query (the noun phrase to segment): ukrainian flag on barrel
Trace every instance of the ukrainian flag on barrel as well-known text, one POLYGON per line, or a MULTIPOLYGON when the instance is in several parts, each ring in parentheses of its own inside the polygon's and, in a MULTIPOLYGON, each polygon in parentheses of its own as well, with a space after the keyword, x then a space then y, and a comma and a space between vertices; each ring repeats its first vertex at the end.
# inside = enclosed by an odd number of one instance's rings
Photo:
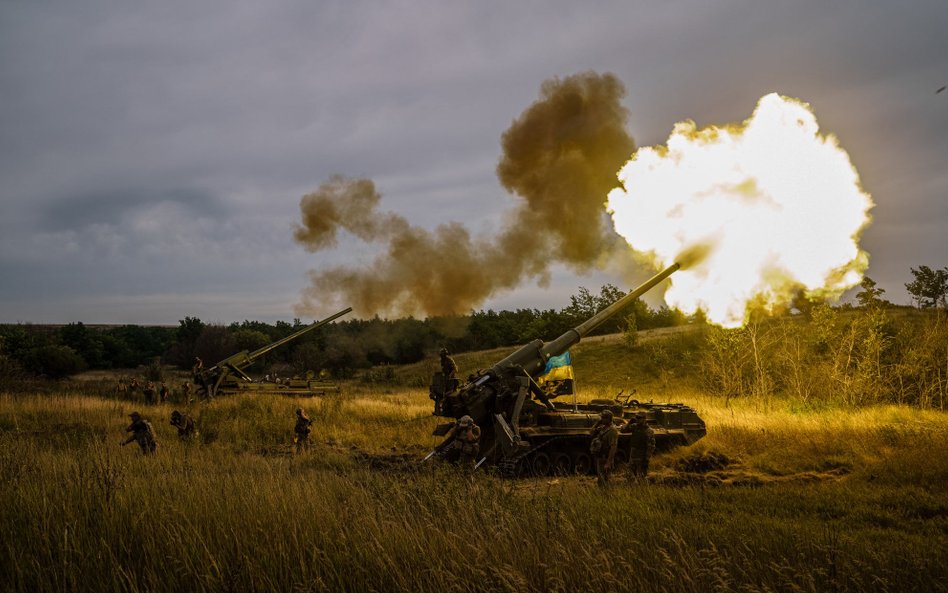
POLYGON ((574 376, 571 364, 571 357, 569 351, 559 356, 554 356, 549 358, 543 371, 537 379, 538 382, 546 382, 566 380, 573 380, 574 376))

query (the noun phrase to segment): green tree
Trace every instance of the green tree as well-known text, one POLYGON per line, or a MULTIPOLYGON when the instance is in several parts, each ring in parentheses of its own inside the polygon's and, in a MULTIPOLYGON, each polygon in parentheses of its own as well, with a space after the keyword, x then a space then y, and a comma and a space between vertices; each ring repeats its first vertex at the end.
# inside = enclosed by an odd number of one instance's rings
POLYGON ((870 308, 878 307, 883 305, 887 302, 880 297, 885 293, 885 289, 877 288, 877 283, 868 276, 865 276, 860 284, 863 290, 856 294, 856 298, 861 307, 870 308))
POLYGON ((920 308, 946 307, 948 303, 948 268, 933 270, 927 266, 919 266, 919 269, 911 268, 911 272, 915 278, 913 282, 904 284, 906 288, 920 308))
POLYGON ((68 346, 58 345, 46 345, 32 350, 28 357, 28 364, 34 372, 53 378, 63 378, 80 372, 86 368, 85 363, 81 356, 68 346))

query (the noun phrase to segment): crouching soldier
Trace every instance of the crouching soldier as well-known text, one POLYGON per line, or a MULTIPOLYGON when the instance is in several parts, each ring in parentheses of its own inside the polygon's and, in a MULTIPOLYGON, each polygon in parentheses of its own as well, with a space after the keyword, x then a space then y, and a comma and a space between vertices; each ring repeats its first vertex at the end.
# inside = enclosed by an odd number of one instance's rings
POLYGON ((466 415, 461 417, 458 423, 453 430, 452 435, 454 439, 453 446, 459 453, 458 464, 465 472, 472 473, 475 467, 479 450, 479 442, 481 434, 481 429, 473 421, 470 415, 466 415))
POLYGON ((178 433, 179 439, 186 442, 192 441, 196 435, 195 423, 191 417, 185 413, 181 413, 177 410, 175 410, 171 413, 170 424, 176 428, 178 433))
POLYGON ((125 430, 132 434, 120 444, 123 446, 135 441, 139 446, 143 455, 154 454, 157 448, 157 444, 152 426, 148 420, 143 419, 139 412, 132 412, 129 416, 133 422, 125 430))
POLYGON ((296 420, 294 441, 297 454, 308 448, 309 444, 309 436, 311 432, 311 428, 312 420, 308 418, 302 408, 296 408, 296 414, 297 420, 296 420))
POLYGON ((613 422, 613 412, 607 409, 601 412, 600 419, 591 431, 590 452, 595 460, 598 482, 599 486, 605 488, 608 483, 613 466, 618 443, 618 431, 613 422))
POLYGON ((630 466, 630 470, 633 476, 644 477, 647 475, 650 459, 655 449, 655 441, 654 432, 652 428, 648 426, 645 413, 639 413, 634 420, 630 437, 631 443, 630 466))

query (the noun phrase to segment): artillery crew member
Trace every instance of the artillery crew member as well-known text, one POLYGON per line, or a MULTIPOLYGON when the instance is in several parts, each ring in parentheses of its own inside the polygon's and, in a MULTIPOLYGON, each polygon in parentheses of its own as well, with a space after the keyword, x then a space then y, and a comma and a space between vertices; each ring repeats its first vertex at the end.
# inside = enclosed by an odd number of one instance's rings
POLYGON ((190 382, 184 381, 182 385, 184 403, 190 403, 193 401, 191 396, 192 394, 192 387, 190 382))
POLYGON ((161 382, 160 388, 158 394, 159 392, 159 399, 161 403, 165 402, 169 400, 171 395, 171 391, 165 382, 161 382))
POLYGON ((454 439, 453 444, 454 449, 458 451, 459 455, 458 460, 459 465, 467 472, 473 472, 479 451, 479 444, 481 433, 480 427, 474 423, 473 419, 468 415, 464 415, 459 420, 452 433, 454 439))
POLYGON ((201 358, 195 356, 195 362, 192 369, 193 375, 193 382, 201 388, 199 392, 203 398, 210 399, 212 396, 208 387, 206 374, 205 373, 204 364, 201 358))
POLYGON ((140 413, 136 411, 131 413, 129 416, 133 422, 126 428, 126 432, 133 433, 120 444, 123 446, 133 441, 137 442, 140 447, 142 454, 148 455, 156 452, 157 444, 151 423, 147 420, 143 419, 140 413))
POLYGON ((639 413, 630 423, 634 422, 631 432, 631 444, 630 469, 633 476, 641 476, 643 477, 647 475, 650 459, 655 449, 655 443, 654 430, 647 425, 646 413, 639 413))
POLYGON ((144 400, 146 404, 150 405, 157 404, 155 387, 153 382, 148 382, 143 390, 144 400))
POLYGON ((308 442, 311 429, 312 420, 308 418, 302 408, 296 408, 296 419, 294 442, 296 446, 296 452, 299 453, 308 448, 309 442, 308 442))
POLYGON ((595 458, 598 483, 600 487, 606 487, 613 465, 618 443, 618 431, 613 422, 613 411, 606 409, 601 412, 600 419, 591 431, 590 452, 595 458))
POLYGON ((446 348, 441 348, 439 354, 442 374, 445 380, 457 379, 458 366, 451 356, 446 348))
POLYGON ((183 441, 191 441, 194 437, 196 435, 195 424, 193 420, 188 414, 179 412, 178 410, 175 410, 171 413, 170 424, 176 428, 178 433, 179 439, 183 441))

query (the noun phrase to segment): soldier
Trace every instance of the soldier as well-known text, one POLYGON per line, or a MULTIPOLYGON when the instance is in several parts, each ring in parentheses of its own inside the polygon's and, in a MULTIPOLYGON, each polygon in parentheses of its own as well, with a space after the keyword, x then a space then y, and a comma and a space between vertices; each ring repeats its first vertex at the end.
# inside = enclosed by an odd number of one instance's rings
POLYGON ((644 477, 647 475, 650 460, 655 448, 655 441, 654 432, 652 428, 648 426, 647 421, 646 414, 640 412, 630 423, 634 422, 631 432, 631 443, 630 470, 633 476, 644 477))
POLYGON ((192 396, 192 387, 190 382, 184 381, 182 385, 184 403, 188 403, 189 404, 193 402, 192 396))
POLYGON ((201 358, 195 356, 195 362, 192 368, 193 382, 200 387, 199 394, 201 394, 202 398, 210 399, 212 395, 208 387, 206 374, 205 376, 204 364, 201 358))
POLYGON ((171 413, 170 424, 176 428, 180 440, 188 442, 192 440, 196 434, 195 425, 193 419, 186 413, 182 414, 177 410, 175 410, 171 413))
POLYGON ((474 422, 470 415, 464 415, 459 419, 458 423, 452 431, 453 440, 453 448, 459 452, 458 464, 466 473, 472 473, 475 467, 479 450, 479 441, 481 434, 481 429, 474 422))
POLYGON ((123 446, 135 440, 140 447, 142 454, 147 455, 156 453, 157 444, 152 426, 148 420, 143 419, 139 412, 131 412, 129 416, 133 422, 126 428, 126 432, 133 433, 120 444, 123 446))
POLYGON ((458 367, 446 348, 441 348, 439 354, 440 356, 441 370, 445 380, 452 380, 457 378, 458 367))
POLYGON ((136 378, 133 378, 130 383, 127 390, 127 394, 131 397, 135 397, 136 392, 141 388, 136 378))
POLYGON ((168 387, 165 382, 161 382, 159 393, 159 400, 163 403, 169 400, 171 396, 171 391, 168 387))
POLYGON ((592 429, 591 433, 590 452, 595 458, 598 483, 600 487, 605 488, 609 480, 609 475, 612 471, 614 459, 618 443, 618 431, 613 422, 613 412, 607 409, 601 412, 600 419, 592 429))
POLYGON ((149 405, 152 405, 156 403, 156 394, 155 387, 153 382, 148 382, 143 390, 143 394, 145 403, 149 405))
POLYGON ((308 442, 311 429, 312 420, 309 419, 302 408, 296 408, 297 421, 296 419, 294 442, 296 446, 296 450, 297 454, 308 448, 308 442))

